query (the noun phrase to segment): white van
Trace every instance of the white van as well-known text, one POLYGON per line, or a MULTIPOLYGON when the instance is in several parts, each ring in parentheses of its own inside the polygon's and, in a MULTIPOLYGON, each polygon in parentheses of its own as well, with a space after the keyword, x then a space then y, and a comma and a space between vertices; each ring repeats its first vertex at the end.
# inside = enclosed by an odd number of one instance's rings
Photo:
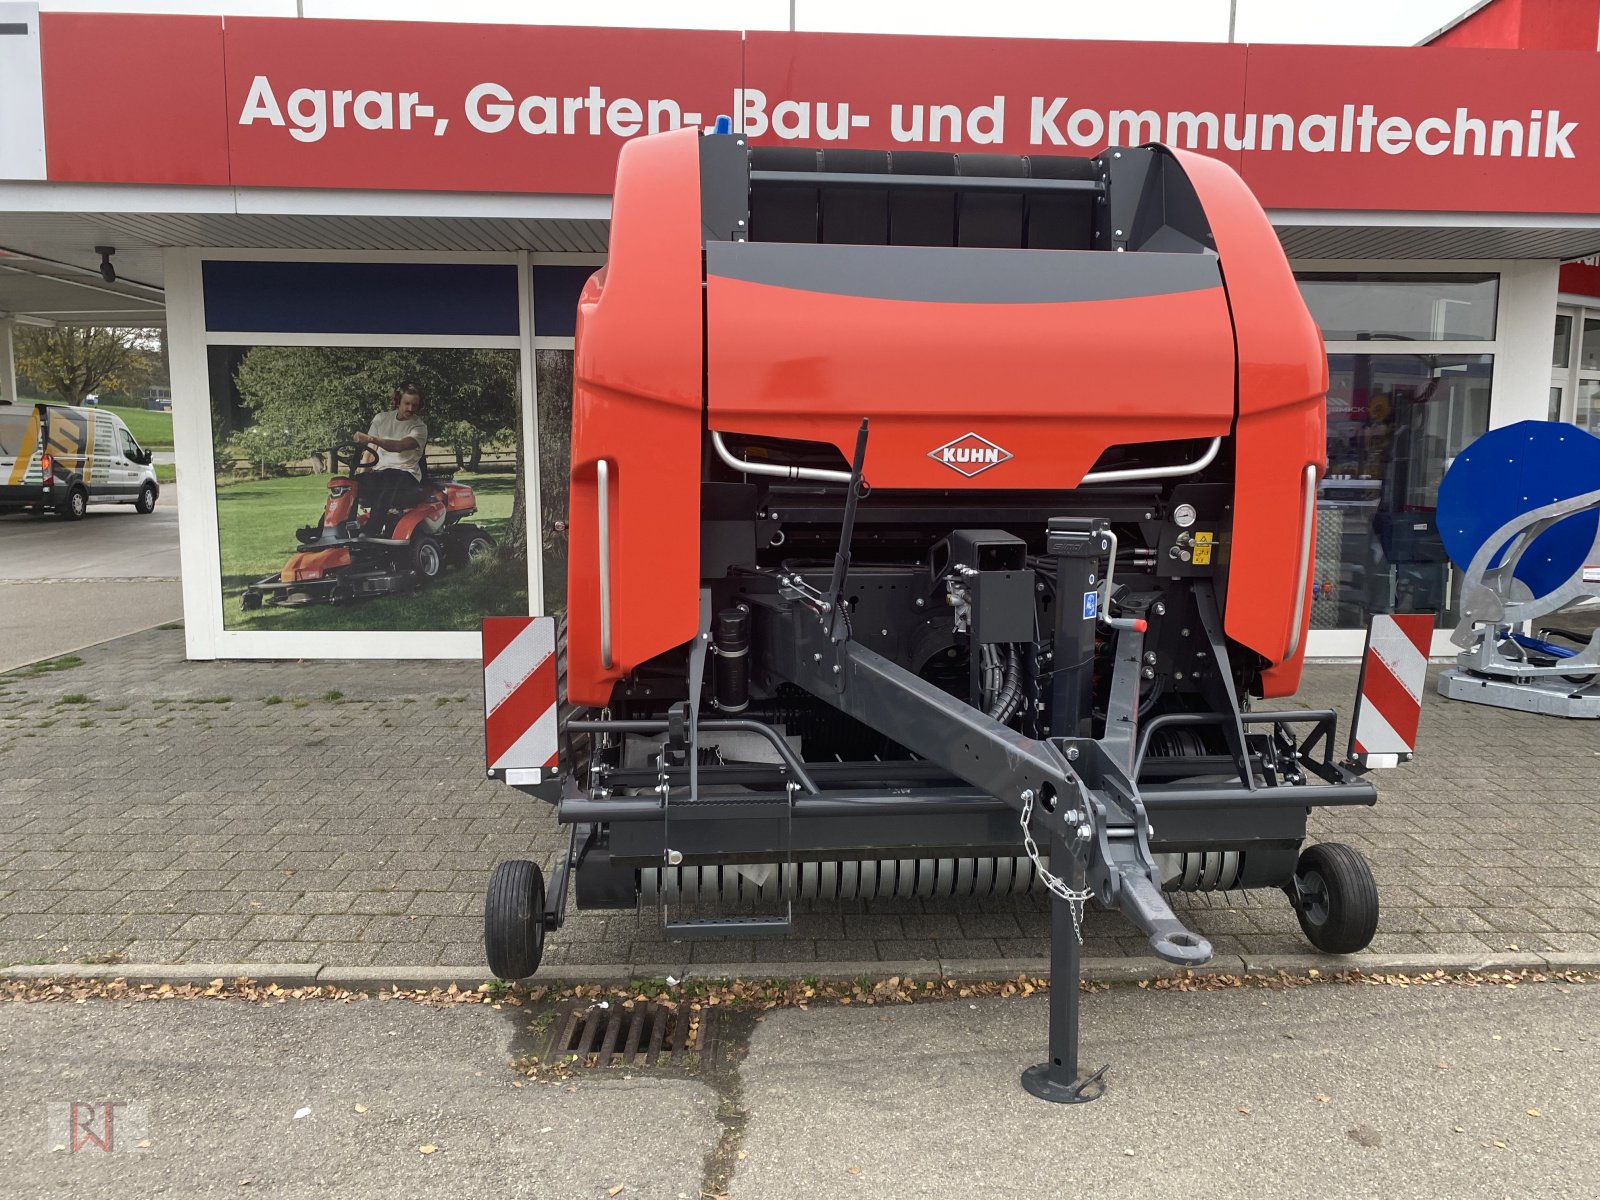
POLYGON ((150 452, 140 447, 120 418, 106 410, 36 404, 0 406, 0 510, 54 511, 72 520, 82 519, 90 502, 130 503, 141 513, 152 512, 160 492, 150 452))

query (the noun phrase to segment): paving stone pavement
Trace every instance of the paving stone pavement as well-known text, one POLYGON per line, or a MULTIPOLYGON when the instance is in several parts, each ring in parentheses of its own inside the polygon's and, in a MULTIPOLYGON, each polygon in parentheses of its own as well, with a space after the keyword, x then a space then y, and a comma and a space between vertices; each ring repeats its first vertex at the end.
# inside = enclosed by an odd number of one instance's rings
MULTIPOLYGON (((512 856, 552 861, 561 843, 550 809, 482 776, 480 677, 475 663, 186 663, 179 631, 161 628, 82 651, 82 664, 59 672, 0 675, 0 964, 319 962, 339 966, 481 965, 481 892, 495 861, 512 856)), ((1317 839, 1346 841, 1367 854, 1380 886, 1384 911, 1373 954, 1479 956, 1508 950, 1600 954, 1600 727, 1443 701, 1429 692, 1417 761, 1379 776, 1380 805, 1319 811, 1312 826, 1317 839)), ((667 943, 650 913, 572 913, 545 953, 550 965, 688 963, 775 964, 1042 957, 1047 953, 1048 911, 1042 900, 860 902, 801 910, 789 939, 667 943)), ((1308 951, 1282 894, 1234 892, 1176 898, 1220 954, 1251 956, 1308 951)), ((1299 702, 1348 712, 1357 677, 1351 666, 1310 665, 1299 702)), ((1085 954, 1099 957, 1143 954, 1143 942, 1119 916, 1087 914, 1085 954)))

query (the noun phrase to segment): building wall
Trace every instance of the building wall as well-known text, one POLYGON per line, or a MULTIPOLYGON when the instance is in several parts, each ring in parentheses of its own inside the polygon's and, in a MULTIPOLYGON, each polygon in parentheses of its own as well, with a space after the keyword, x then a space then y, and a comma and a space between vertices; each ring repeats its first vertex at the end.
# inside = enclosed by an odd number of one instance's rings
POLYGON ((1593 51, 1600 47, 1600 0, 1494 0, 1441 33, 1428 45, 1481 49, 1567 50, 1593 51))

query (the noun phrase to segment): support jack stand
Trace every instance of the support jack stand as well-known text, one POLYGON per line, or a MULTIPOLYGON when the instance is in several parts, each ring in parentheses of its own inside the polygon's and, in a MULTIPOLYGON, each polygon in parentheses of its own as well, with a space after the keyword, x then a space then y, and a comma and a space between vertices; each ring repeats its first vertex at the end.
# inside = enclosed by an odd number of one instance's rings
POLYGON ((1105 1094, 1106 1086, 1105 1077, 1110 1065, 1104 1066, 1070 1084, 1051 1079, 1051 1072, 1055 1069, 1052 1064, 1042 1063, 1025 1069, 1021 1076, 1022 1086, 1033 1096, 1053 1103, 1072 1104, 1087 1103, 1100 1098, 1105 1094))
MULTIPOLYGON (((1020 1083, 1033 1096, 1053 1103, 1076 1104, 1094 1101, 1105 1094, 1108 1064, 1079 1078, 1078 1058, 1081 957, 1078 922, 1074 920, 1071 902, 1055 897, 1051 908, 1051 982, 1049 1006, 1049 1060, 1023 1070, 1020 1083)), ((1051 845, 1051 867, 1076 889, 1083 887, 1084 870, 1064 839, 1053 834, 1051 845)))

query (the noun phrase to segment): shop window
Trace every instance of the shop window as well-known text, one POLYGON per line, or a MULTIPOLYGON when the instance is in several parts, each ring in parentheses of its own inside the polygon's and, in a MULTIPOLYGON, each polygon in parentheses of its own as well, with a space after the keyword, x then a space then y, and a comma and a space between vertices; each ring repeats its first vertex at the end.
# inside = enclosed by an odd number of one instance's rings
POLYGON ((569 492, 571 457, 571 421, 574 352, 570 349, 536 350, 538 445, 544 611, 554 615, 566 611, 569 492))
POLYGON ((517 269, 512 265, 439 263, 363 263, 241 260, 209 260, 202 264, 206 327, 209 333, 236 332, 320 335, 340 334, 518 336, 517 269))
POLYGON ((519 351, 511 348, 398 346, 214 345, 208 348, 213 382, 215 501, 226 631, 474 631, 484 616, 526 613, 530 516, 524 504, 519 351), (387 450, 354 444, 358 434, 421 444, 387 450))
POLYGON ((1573 307, 1558 311, 1554 328, 1549 416, 1551 420, 1563 420, 1600 434, 1600 312, 1595 308, 1573 307))
POLYGON ((1557 315, 1552 355, 1552 366, 1557 369, 1570 367, 1572 343, 1572 317, 1569 313, 1557 315))
POLYGON ((1588 316, 1584 319, 1579 358, 1579 369, 1585 371, 1600 371, 1600 317, 1588 316))
POLYGON ((538 337, 571 337, 575 334, 577 302, 584 285, 599 268, 593 265, 568 266, 562 265, 541 265, 533 267, 533 298, 535 333, 538 337))
POLYGON ((1369 354, 1337 353, 1329 354, 1328 469, 1319 494, 1312 620, 1314 628, 1361 628, 1373 613, 1435 611, 1442 625, 1453 624, 1458 604, 1456 576, 1439 537, 1435 516, 1439 483, 1453 458, 1487 429, 1493 365, 1492 355, 1369 354))
POLYGON ((1600 380, 1584 378, 1579 380, 1575 395, 1575 406, 1572 419, 1575 424, 1594 433, 1600 433, 1600 380))
MULTIPOLYGON (((1296 275, 1304 298, 1326 341, 1492 341, 1495 336, 1499 278, 1493 273, 1431 273, 1391 274, 1364 272, 1309 272, 1296 275)), ((1600 334, 1594 341, 1596 354, 1600 354, 1600 334)))

